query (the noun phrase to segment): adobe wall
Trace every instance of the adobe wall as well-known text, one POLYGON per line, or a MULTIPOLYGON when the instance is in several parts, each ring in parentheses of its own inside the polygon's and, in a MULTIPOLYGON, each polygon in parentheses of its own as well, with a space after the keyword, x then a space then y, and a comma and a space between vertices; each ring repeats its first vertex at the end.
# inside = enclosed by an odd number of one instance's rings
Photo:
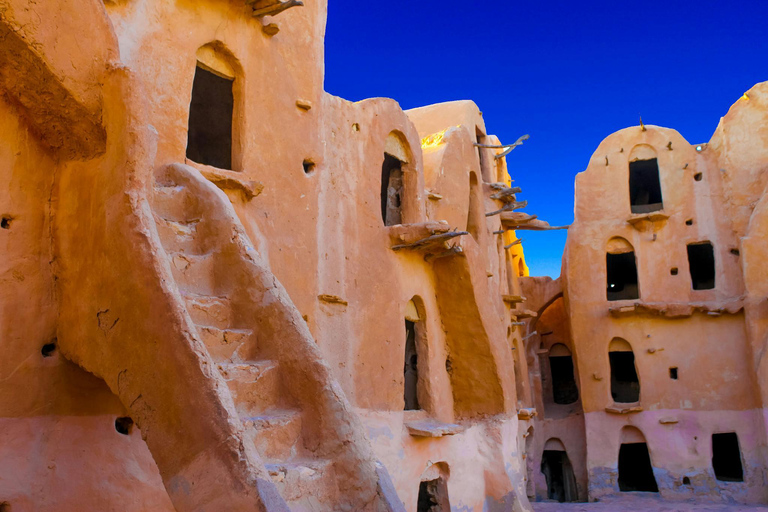
POLYGON ((604 140, 593 155, 587 170, 576 177, 575 220, 569 231, 564 260, 565 293, 579 373, 579 385, 584 406, 590 499, 617 493, 617 460, 620 430, 627 425, 634 425, 645 435, 661 496, 673 499, 702 496, 755 503, 767 499, 762 488, 764 437, 761 401, 752 367, 752 353, 745 328, 743 295, 744 289, 738 239, 731 223, 730 202, 723 201, 725 184, 715 151, 706 145, 691 146, 676 131, 650 126, 623 129, 604 140), (639 285, 639 299, 608 301, 606 297, 606 255, 619 236, 634 249, 639 285), (657 158, 664 206, 659 212, 635 214, 630 212, 628 170, 631 159, 657 158), (607 349, 614 337, 626 340, 632 347, 640 383, 639 404, 614 404, 610 394, 611 376, 607 349), (711 467, 711 434, 735 431, 739 437, 745 472, 744 483, 726 483, 715 480, 711 467), (708 240, 714 245, 716 284, 713 290, 692 290, 685 245, 708 240), (670 379, 670 368, 678 368, 678 380, 670 379), (683 484, 682 477, 689 477, 691 484, 683 484))

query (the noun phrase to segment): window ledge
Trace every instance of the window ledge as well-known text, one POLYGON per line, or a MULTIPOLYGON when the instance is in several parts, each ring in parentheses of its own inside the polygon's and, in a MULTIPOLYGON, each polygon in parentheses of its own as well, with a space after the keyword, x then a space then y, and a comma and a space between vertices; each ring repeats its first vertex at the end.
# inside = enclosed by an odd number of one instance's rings
POLYGON ((186 163, 198 169, 203 176, 224 191, 233 191, 240 192, 246 201, 249 201, 260 194, 263 190, 264 186, 262 182, 243 179, 242 173, 236 171, 226 170, 199 163, 186 159, 186 163))
POLYGON ((657 211, 655 212, 632 214, 627 221, 632 227, 639 231, 644 232, 648 231, 652 229, 655 231, 663 227, 670 216, 668 214, 657 211))
POLYGON ((616 318, 638 315, 658 316, 668 318, 687 318, 693 316, 694 313, 701 313, 710 316, 719 316, 725 314, 736 314, 743 310, 743 300, 740 298, 735 300, 723 302, 698 302, 694 303, 676 302, 656 302, 652 303, 640 302, 636 302, 629 304, 618 304, 612 305, 608 308, 610 315, 616 318))
POLYGON ((449 423, 444 423, 436 420, 428 419, 420 420, 406 422, 405 425, 408 430, 410 435, 416 437, 425 437, 436 438, 448 435, 454 435, 464 431, 465 427, 457 424, 449 423))
POLYGON ((634 403, 618 404, 614 404, 605 408, 605 412, 612 414, 621 414, 619 415, 628 414, 642 412, 643 408, 638 401, 634 403))

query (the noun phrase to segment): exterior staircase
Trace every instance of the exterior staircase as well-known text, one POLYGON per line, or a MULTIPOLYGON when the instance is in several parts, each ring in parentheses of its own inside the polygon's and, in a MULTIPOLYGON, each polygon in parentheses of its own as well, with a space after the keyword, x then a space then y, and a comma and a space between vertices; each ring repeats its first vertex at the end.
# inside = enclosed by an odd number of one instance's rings
MULTIPOLYGON (((186 304, 186 309, 218 370, 227 383, 246 434, 253 442, 277 488, 293 511, 389 510, 375 486, 372 493, 358 484, 344 485, 357 465, 370 469, 376 466, 370 448, 349 452, 342 431, 337 439, 334 432, 323 434, 318 428, 328 429, 328 423, 319 428, 317 416, 349 408, 335 382, 329 388, 329 370, 316 353, 309 355, 308 370, 300 368, 301 355, 288 356, 288 370, 281 360, 290 348, 280 348, 274 336, 263 336, 253 313, 254 301, 245 292, 243 268, 253 263, 253 250, 226 196, 191 167, 175 164, 158 171, 152 188, 150 204, 158 233, 178 289, 186 304), (319 401, 309 393, 310 404, 302 401, 307 385, 323 396, 319 401), (341 395, 341 402, 331 405, 331 411, 321 411, 323 402, 333 401, 341 395), (307 379, 306 373, 319 376, 301 384, 294 379, 307 379), (361 496, 367 496, 368 503, 361 502, 361 496)), ((294 321, 287 328, 295 328, 294 321)))

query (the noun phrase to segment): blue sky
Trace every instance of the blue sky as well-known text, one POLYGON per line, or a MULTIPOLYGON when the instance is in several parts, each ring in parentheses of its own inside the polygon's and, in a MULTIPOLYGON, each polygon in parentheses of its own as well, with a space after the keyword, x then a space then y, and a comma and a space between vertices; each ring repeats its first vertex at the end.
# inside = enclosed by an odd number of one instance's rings
MULTIPOLYGON (((530 204, 526 210, 555 225, 572 223, 574 176, 585 168, 591 155, 602 139, 621 128, 638 124, 640 114, 645 123, 675 128, 691 143, 707 142, 730 105, 755 83, 768 80, 768 0, 735 2, 693 1, 613 1, 609 2, 477 0, 394 0, 388 1, 330 0, 326 42, 326 91, 353 101, 380 96, 395 98, 404 109, 452 100, 472 99, 481 107, 489 131, 508 143, 527 132, 532 138, 508 157, 510 173, 530 204)), ((521 233, 531 274, 558 276, 566 236, 564 232, 521 233)))

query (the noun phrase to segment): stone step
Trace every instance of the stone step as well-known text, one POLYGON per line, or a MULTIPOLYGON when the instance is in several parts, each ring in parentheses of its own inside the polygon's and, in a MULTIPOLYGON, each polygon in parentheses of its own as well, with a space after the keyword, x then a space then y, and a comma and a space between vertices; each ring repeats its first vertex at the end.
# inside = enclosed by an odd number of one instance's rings
POLYGON ((229 298, 187 293, 184 295, 187 309, 194 323, 200 325, 216 327, 222 329, 226 329, 232 325, 232 313, 229 298))
POLYGON ((227 383, 233 397, 238 412, 244 417, 249 418, 260 417, 276 410, 281 403, 281 395, 279 369, 277 362, 266 360, 257 362, 238 364, 218 364, 217 366, 222 376, 227 383))
POLYGON ((332 512, 338 509, 334 506, 338 504, 338 491, 332 461, 324 459, 315 459, 306 461, 298 460, 285 463, 275 462, 266 464, 266 468, 280 493, 292 510, 317 512, 324 511, 332 512))
POLYGON ((297 410, 274 409, 255 416, 246 416, 241 418, 244 426, 252 435, 255 446, 261 456, 266 459, 285 461, 294 458, 300 449, 301 425, 301 413, 297 410))
POLYGON ((200 221, 194 221, 186 223, 178 222, 165 219, 155 214, 155 221, 158 233, 163 247, 167 253, 176 253, 181 252, 189 254, 200 254, 204 252, 198 239, 197 234, 197 227, 200 221))
POLYGON ((199 200, 187 187, 170 185, 166 186, 155 185, 153 188, 152 207, 153 212, 164 219, 177 222, 187 223, 201 219, 199 200))
POLYGON ((240 363, 249 360, 255 351, 255 338, 252 331, 248 329, 224 329, 213 326, 202 325, 198 325, 198 331, 212 358, 216 361, 220 361, 236 363, 240 363))
POLYGON ((196 255, 180 253, 171 253, 169 256, 171 260, 171 267, 174 278, 181 291, 187 293, 193 293, 201 295, 213 295, 216 291, 215 268, 216 259, 214 254, 208 254, 196 255))

